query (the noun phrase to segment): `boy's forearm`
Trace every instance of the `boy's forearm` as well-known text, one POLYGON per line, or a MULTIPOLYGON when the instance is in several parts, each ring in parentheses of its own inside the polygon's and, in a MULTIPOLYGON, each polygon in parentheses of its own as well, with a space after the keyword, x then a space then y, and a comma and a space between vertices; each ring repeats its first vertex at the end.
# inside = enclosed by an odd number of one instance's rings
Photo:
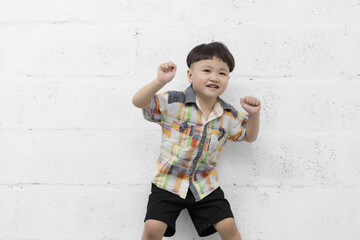
POLYGON ((248 120, 248 122, 246 126, 246 130, 244 140, 248 142, 254 142, 257 138, 259 131, 259 126, 260 114, 255 114, 251 115, 250 113, 248 120))
POLYGON ((163 82, 158 81, 158 79, 154 79, 154 80, 140 89, 134 96, 132 100, 132 102, 136 107, 144 109, 148 109, 150 107, 150 103, 151 99, 166 83, 161 83, 163 82))

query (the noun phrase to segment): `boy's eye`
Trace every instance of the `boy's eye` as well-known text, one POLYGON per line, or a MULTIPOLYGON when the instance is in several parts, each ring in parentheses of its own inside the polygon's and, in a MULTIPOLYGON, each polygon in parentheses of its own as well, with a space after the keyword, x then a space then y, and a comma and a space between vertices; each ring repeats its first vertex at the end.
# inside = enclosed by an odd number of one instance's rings
POLYGON ((206 72, 210 72, 210 70, 209 69, 205 69, 202 71, 206 72))
POLYGON ((221 72, 220 75, 222 75, 226 76, 226 73, 221 72))

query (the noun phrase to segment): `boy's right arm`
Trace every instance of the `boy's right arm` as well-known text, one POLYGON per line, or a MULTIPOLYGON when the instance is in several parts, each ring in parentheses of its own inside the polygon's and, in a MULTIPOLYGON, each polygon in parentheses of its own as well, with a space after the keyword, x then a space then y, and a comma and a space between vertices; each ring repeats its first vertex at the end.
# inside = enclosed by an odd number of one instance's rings
POLYGON ((174 78, 176 71, 176 65, 170 61, 169 62, 161 64, 158 68, 157 73, 157 78, 155 79, 150 83, 146 85, 137 92, 134 96, 132 100, 132 102, 136 107, 144 109, 149 109, 150 107, 150 103, 152 98, 160 89, 174 78))

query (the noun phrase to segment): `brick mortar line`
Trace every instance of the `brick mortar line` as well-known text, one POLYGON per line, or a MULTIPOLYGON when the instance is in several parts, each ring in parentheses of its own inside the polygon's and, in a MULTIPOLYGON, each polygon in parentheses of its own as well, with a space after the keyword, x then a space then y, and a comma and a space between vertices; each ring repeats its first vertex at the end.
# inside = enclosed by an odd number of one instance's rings
MULTIPOLYGON (((144 129, 132 128, 42 128, 44 129, 36 128, 0 128, 0 131, 4 131, 25 132, 32 131, 45 132, 43 131, 52 132, 62 131, 67 132, 100 132, 105 131, 103 132, 132 131, 141 131, 144 129)), ((314 133, 314 135, 320 135, 324 134, 327 135, 348 134, 360 133, 360 130, 335 130, 337 131, 331 130, 263 130, 261 135, 271 134, 276 132, 277 133, 286 134, 309 133, 314 133)), ((154 127, 153 129, 149 129, 152 130, 157 131, 154 127)))
MULTIPOLYGON (((71 187, 84 187, 82 188, 95 187, 117 188, 125 186, 137 187, 142 186, 147 187, 151 184, 140 183, 136 184, 132 183, 118 183, 114 184, 110 183, 106 184, 67 184, 55 183, 51 184, 45 183, 20 183, 16 184, 0 184, 0 189, 10 189, 28 187, 46 187, 50 186, 71 187)), ((251 185, 247 184, 243 185, 233 184, 222 184, 221 186, 240 188, 246 188, 253 189, 251 188, 259 189, 263 188, 264 189, 277 189, 281 190, 300 189, 308 189, 325 190, 348 189, 354 189, 358 188, 360 191, 360 185, 336 185, 328 187, 315 186, 307 185, 251 185)))

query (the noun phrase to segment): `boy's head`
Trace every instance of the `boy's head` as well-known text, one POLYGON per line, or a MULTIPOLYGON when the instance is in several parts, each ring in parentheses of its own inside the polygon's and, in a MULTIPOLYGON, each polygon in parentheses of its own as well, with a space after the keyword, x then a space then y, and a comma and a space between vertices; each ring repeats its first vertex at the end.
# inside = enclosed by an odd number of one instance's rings
POLYGON ((201 44, 192 49, 187 58, 187 63, 189 68, 187 72, 188 78, 195 92, 196 96, 204 101, 214 103, 217 97, 221 95, 226 89, 230 77, 229 74, 234 68, 234 58, 225 45, 219 42, 214 42, 209 44, 201 44))
POLYGON ((213 59, 214 57, 219 59, 225 63, 226 63, 229 68, 229 72, 232 72, 235 66, 235 62, 233 56, 228 49, 223 43, 219 42, 211 42, 213 43, 206 44, 202 44, 195 47, 191 50, 187 57, 187 65, 190 69, 192 64, 201 60, 206 60, 213 59))

